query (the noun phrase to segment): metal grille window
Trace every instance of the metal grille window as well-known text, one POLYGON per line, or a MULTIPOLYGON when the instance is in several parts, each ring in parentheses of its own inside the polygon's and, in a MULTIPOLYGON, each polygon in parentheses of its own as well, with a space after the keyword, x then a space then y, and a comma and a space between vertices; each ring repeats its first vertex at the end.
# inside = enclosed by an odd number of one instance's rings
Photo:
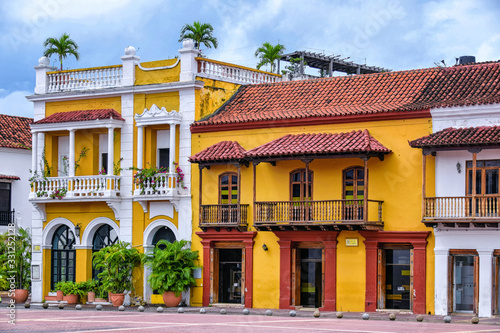
MULTIPOLYGON (((111 226, 107 225, 103 225, 97 230, 94 236, 93 241, 93 247, 92 252, 94 253, 105 247, 115 244, 118 240, 118 236, 115 230, 111 226)), ((95 279, 99 276, 97 275, 103 270, 92 268, 92 278, 95 279)))

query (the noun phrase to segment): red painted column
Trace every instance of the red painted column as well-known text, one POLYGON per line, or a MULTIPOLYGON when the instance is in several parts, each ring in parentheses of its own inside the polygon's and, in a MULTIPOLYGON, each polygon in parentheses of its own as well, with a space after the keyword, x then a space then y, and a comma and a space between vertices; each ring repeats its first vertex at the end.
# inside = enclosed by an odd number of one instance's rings
POLYGON ((426 314, 426 247, 427 241, 419 241, 417 242, 412 242, 413 248, 413 261, 414 259, 413 268, 413 288, 414 292, 412 296, 413 298, 413 312, 416 314, 426 314))
POLYGON ((370 312, 376 311, 377 307, 377 261, 378 241, 375 239, 370 239, 366 238, 364 242, 365 246, 366 258, 366 279, 365 302, 365 311, 370 312))
POLYGON ((336 252, 337 240, 332 241, 330 240, 328 241, 323 241, 325 248, 325 286, 324 295, 325 299, 324 302, 324 306, 319 310, 326 311, 336 311, 336 252))
POLYGON ((203 240, 201 241, 203 248, 203 287, 202 306, 209 306, 210 302, 210 287, 211 283, 210 278, 210 253, 211 241, 207 240, 203 240))
POLYGON ((280 248, 280 284, 279 309, 291 309, 295 308, 291 306, 291 243, 293 243, 289 240, 282 241, 278 241, 280 248))
POLYGON ((245 298, 245 308, 252 308, 253 306, 253 250, 254 240, 245 240, 243 241, 245 248, 245 294, 244 292, 245 298))

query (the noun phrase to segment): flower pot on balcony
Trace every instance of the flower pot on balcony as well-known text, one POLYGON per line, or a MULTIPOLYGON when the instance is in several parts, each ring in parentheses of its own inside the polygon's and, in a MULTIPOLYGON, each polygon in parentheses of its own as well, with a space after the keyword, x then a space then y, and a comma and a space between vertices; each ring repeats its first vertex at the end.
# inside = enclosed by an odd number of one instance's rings
POLYGON ((165 304, 166 307, 173 307, 178 306, 182 299, 182 294, 179 294, 179 296, 175 296, 175 292, 173 292, 167 291, 163 293, 163 300, 165 304))
POLYGON ((12 298, 14 299, 15 303, 22 303, 26 301, 28 297, 29 291, 26 289, 15 289, 12 298))
POLYGON ((112 302, 113 306, 118 306, 123 305, 124 301, 125 294, 123 293, 109 293, 109 297, 111 302, 112 302))

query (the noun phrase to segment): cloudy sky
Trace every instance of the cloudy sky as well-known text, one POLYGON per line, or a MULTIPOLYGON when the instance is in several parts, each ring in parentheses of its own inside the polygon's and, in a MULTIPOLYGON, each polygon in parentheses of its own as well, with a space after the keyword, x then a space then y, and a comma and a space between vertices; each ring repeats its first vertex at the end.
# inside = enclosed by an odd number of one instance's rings
MULTIPOLYGON (((32 105, 23 97, 33 93, 35 82, 35 72, 33 68, 43 53, 43 42, 48 37, 57 37, 66 32, 79 44, 80 62, 71 57, 64 61, 64 69, 70 69, 119 64, 125 47, 131 45, 137 48, 142 61, 173 58, 182 44, 178 42, 181 26, 197 20, 213 24, 220 48, 204 52, 210 58, 251 67, 256 65, 255 50, 264 42, 284 44, 287 52, 302 50, 340 55, 355 62, 398 70, 432 67, 443 59, 447 65, 455 65, 455 58, 464 55, 475 55, 478 61, 500 60, 500 0, 449 0, 435 1, 413 0, 209 0, 202 1, 188 0, 29 0, 1 1, 0 3, 0 59, 2 72, 0 76, 0 113, 32 117, 32 105)), ((55 66, 61 66, 54 56, 50 62, 55 66)))

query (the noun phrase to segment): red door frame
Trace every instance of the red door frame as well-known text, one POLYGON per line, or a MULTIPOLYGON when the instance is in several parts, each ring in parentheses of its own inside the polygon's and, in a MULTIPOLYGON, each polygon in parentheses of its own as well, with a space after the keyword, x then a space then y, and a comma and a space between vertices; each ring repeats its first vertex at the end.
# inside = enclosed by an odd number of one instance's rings
POLYGON ((210 302, 210 287, 211 283, 210 278, 210 250, 214 248, 216 242, 241 242, 244 244, 245 252, 245 289, 246 289, 244 298, 245 300, 245 307, 252 308, 253 296, 253 252, 254 238, 258 232, 243 232, 233 229, 231 231, 223 230, 217 231, 213 230, 209 230, 205 232, 195 232, 202 240, 201 242, 203 247, 203 291, 202 302, 203 306, 209 306, 210 302))
POLYGON ((279 309, 294 309, 295 307, 291 305, 293 288, 291 285, 291 266, 292 260, 291 253, 295 242, 322 242, 325 250, 325 265, 324 298, 324 306, 319 310, 328 311, 336 311, 336 257, 337 237, 340 232, 336 231, 306 231, 302 232, 294 231, 274 231, 274 233, 279 239, 278 243, 280 247, 280 288, 279 309))
POLYGON ((431 233, 427 231, 417 232, 381 231, 358 231, 366 239, 364 240, 366 255, 366 278, 365 301, 365 311, 370 312, 376 311, 377 307, 377 251, 381 244, 412 244, 414 253, 413 274, 414 287, 413 304, 413 313, 418 314, 425 314, 426 310, 426 252, 427 238, 431 233))

